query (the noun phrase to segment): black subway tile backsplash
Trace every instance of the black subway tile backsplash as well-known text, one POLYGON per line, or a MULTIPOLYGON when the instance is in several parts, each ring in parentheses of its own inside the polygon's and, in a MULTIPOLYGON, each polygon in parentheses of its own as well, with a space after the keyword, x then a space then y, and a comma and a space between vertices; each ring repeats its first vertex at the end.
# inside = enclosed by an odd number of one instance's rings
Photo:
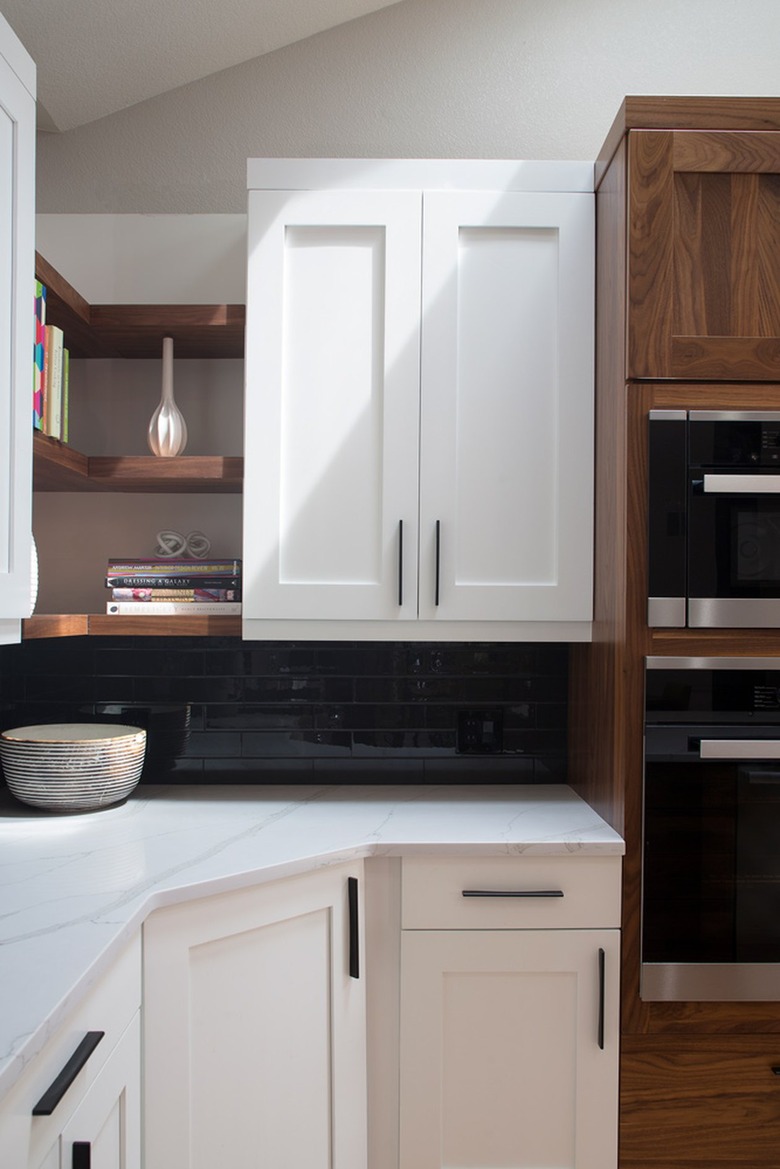
POLYGON ((0 648, 0 724, 4 728, 35 723, 105 721, 144 726, 149 738, 142 782, 227 783, 355 783, 560 782, 566 779, 568 648, 558 644, 470 644, 243 642, 239 639, 161 638, 80 638, 32 641, 0 648), (502 733, 487 752, 475 754, 459 748, 459 715, 466 711, 501 723, 502 733))

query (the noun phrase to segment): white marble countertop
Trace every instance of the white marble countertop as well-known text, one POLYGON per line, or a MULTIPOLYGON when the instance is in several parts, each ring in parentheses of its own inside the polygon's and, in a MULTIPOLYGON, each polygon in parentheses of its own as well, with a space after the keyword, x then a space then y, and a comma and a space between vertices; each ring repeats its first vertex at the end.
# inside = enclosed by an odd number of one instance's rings
POLYGON ((4 792, 0 802, 0 988, 0 1097, 4 1094, 151 911, 161 905, 283 877, 344 860, 375 855, 497 855, 587 853, 623 854, 624 842, 585 802, 563 786, 461 786, 200 787, 140 786, 124 805, 88 814, 58 816, 27 809, 4 792))

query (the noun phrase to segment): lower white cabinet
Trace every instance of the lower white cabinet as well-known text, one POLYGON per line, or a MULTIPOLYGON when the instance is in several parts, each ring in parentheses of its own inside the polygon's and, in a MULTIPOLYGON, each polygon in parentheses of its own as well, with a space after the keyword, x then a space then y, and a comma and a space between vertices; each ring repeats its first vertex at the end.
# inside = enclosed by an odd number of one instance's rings
POLYGON ((614 928, 619 905, 620 858, 608 858, 606 867, 554 856, 543 860, 441 861, 434 867, 446 880, 432 884, 430 863, 403 862, 404 925, 401 948, 400 1169, 442 1169, 457 1166, 485 1169, 613 1169, 617 1165, 619 929, 591 927, 597 922, 614 928), (578 863, 593 898, 578 909, 583 928, 571 927, 571 906, 579 895, 578 863), (485 929, 478 925, 480 911, 485 913, 485 929), (453 928, 460 914, 463 928, 453 928))
POLYGON ((253 1169, 260 1165, 283 1169, 366 1169, 365 993, 362 966, 361 862, 159 909, 144 924, 145 1169, 253 1169))
POLYGON ((140 971, 140 937, 134 942, 39 1054, 5 1098, 0 1109, 0 1165, 13 1169, 141 1169, 140 971))

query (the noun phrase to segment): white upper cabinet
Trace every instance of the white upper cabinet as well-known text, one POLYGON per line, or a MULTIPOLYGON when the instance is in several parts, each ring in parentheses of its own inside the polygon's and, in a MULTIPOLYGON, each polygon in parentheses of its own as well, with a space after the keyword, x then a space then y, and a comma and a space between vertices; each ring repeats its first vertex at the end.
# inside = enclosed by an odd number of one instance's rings
POLYGON ((244 631, 248 637, 484 639, 587 639, 592 605, 593 213, 590 167, 559 164, 255 160, 250 171, 250 190, 247 317, 244 533, 244 631))
POLYGON ((34 275, 35 66, 4 19, 0 15, 0 338, 0 553, 0 643, 20 640, 20 619, 30 614, 31 484, 32 437, 32 395, 34 275))
POLYGON ((418 491, 420 240, 420 194, 405 192, 293 192, 252 192, 249 208, 249 270, 246 362, 245 559, 244 608, 253 617, 343 620, 415 619, 417 614, 416 558, 418 491))
POLYGON ((588 196, 566 193, 426 192, 424 200, 421 474, 421 561, 420 616, 429 619, 587 622, 591 619, 592 469, 592 205, 588 196))

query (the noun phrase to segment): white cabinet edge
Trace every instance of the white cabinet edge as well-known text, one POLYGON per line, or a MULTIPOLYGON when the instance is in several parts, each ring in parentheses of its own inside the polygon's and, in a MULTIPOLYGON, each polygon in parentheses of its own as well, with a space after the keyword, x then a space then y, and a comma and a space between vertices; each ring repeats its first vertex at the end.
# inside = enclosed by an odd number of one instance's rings
POLYGON ((4 16, 0 12, 0 56, 4 57, 10 67, 30 94, 35 98, 37 83, 37 71, 36 66, 32 58, 28 53, 4 16))
POLYGON ((336 188, 400 190, 407 189, 469 189, 507 191, 592 193, 594 189, 594 163, 585 161, 431 159, 380 159, 250 158, 247 163, 247 184, 249 189, 303 190, 336 188))
POLYGON ((436 641, 441 642, 476 641, 507 642, 570 642, 587 643, 592 641, 592 623, 588 621, 557 622, 533 621, 526 622, 436 621, 355 621, 271 619, 245 618, 243 622, 243 640, 296 639, 315 641, 332 640, 436 641))

